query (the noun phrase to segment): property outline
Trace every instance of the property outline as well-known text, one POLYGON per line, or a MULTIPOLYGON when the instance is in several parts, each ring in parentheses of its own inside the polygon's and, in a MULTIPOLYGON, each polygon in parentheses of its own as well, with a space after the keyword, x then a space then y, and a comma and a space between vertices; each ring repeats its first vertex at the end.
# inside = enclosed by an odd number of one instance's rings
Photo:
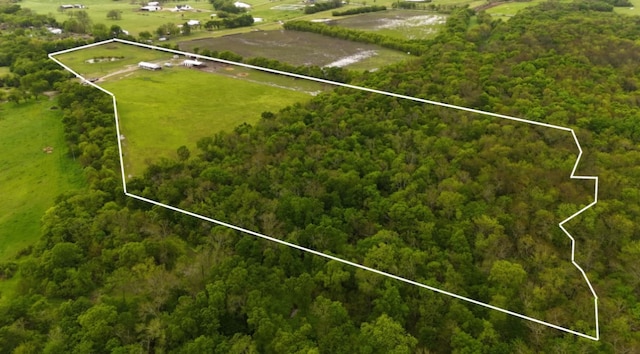
POLYGON ((113 103, 123 189, 126 196, 228 228, 257 237, 345 264, 357 268, 384 276, 471 303, 578 336, 596 341, 600 339, 598 308, 598 297, 585 272, 575 260, 575 238, 565 229, 564 224, 573 219, 597 203, 599 181, 598 176, 587 176, 575 174, 583 153, 582 149, 574 130, 570 128, 504 115, 445 103, 374 89, 286 72, 202 55, 115 38, 103 41, 72 48, 48 54, 49 58, 84 82, 111 96, 113 103), (467 112, 555 129, 571 133, 579 151, 569 179, 594 180, 594 200, 590 203, 559 223, 558 225, 571 241, 571 262, 581 273, 591 292, 594 299, 595 327, 595 336, 580 332, 476 300, 369 267, 292 243, 221 221, 127 192, 127 190, 117 104, 116 95, 88 80, 55 58, 54 56, 106 44, 116 42, 196 58, 297 78, 383 95, 446 108, 454 109, 467 112))

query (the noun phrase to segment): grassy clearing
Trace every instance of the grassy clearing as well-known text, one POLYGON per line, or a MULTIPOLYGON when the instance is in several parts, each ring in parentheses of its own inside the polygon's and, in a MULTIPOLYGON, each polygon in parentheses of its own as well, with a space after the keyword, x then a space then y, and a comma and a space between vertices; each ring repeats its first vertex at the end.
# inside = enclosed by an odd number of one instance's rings
POLYGON ((183 144, 194 151, 198 140, 224 130, 229 131, 244 122, 252 124, 259 120, 263 111, 277 111, 293 103, 306 100, 312 96, 307 93, 278 87, 283 85, 277 81, 289 78, 278 78, 269 85, 263 81, 266 74, 253 72, 249 73, 239 71, 236 77, 229 76, 232 68, 219 67, 223 74, 208 73, 197 70, 176 67, 155 72, 135 71, 125 79, 106 82, 102 85, 117 96, 122 132, 125 137, 124 141, 126 173, 135 176, 140 175, 147 165, 161 157, 175 157, 177 148, 183 144))
POLYGON ((630 1, 633 6, 631 7, 616 7, 615 6, 614 11, 620 14, 629 15, 640 15, 640 0, 630 0, 630 1))
POLYGON ((89 48, 60 55, 56 57, 70 67, 87 78, 97 77, 101 77, 118 70, 131 65, 136 65, 141 61, 155 61, 165 59, 169 59, 173 56, 167 52, 144 49, 135 46, 118 43, 111 43, 89 48), (103 60, 96 62, 89 62, 89 60, 97 58, 114 58, 111 60, 103 60))
POLYGON ((52 206, 56 196, 65 192, 82 188, 84 183, 81 167, 66 155, 67 150, 59 111, 49 109, 55 105, 55 101, 38 101, 16 105, 8 103, 0 105, 0 148, 3 152, 0 156, 0 194, 2 198, 0 205, 0 261, 11 259, 22 249, 32 244, 38 239, 40 230, 40 220, 45 211, 52 206), (43 147, 54 147, 51 154, 43 153, 43 147))
POLYGON ((512 17, 518 12, 528 7, 534 6, 546 0, 533 0, 525 2, 512 2, 506 3, 487 9, 486 12, 490 14, 494 19, 500 19, 507 20, 512 17))

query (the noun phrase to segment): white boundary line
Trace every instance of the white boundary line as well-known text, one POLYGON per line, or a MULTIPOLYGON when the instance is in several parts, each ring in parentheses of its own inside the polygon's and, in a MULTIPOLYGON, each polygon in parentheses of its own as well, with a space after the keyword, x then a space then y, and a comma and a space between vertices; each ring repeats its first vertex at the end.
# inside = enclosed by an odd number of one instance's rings
POLYGON ((584 270, 578 264, 575 260, 575 238, 565 229, 564 224, 571 220, 597 203, 599 181, 597 176, 584 176, 575 174, 583 152, 574 130, 570 128, 504 115, 404 95, 311 77, 216 58, 145 44, 115 38, 104 41, 77 47, 49 54, 49 58, 86 83, 111 96, 113 101, 121 171, 124 194, 132 198, 187 215, 254 236, 345 264, 452 297, 543 325, 578 336, 596 341, 600 340, 598 309, 598 297, 584 270), (116 42, 192 57, 248 68, 281 75, 309 80, 332 85, 409 100, 422 103, 474 113, 486 116, 504 119, 570 132, 573 137, 579 152, 570 176, 571 179, 594 180, 594 200, 589 204, 558 224, 571 241, 571 262, 581 273, 591 292, 594 299, 595 327, 595 336, 586 334, 482 302, 369 267, 272 237, 234 225, 198 214, 130 193, 127 190, 118 114, 116 98, 114 94, 88 80, 55 58, 58 55, 105 44, 116 42))

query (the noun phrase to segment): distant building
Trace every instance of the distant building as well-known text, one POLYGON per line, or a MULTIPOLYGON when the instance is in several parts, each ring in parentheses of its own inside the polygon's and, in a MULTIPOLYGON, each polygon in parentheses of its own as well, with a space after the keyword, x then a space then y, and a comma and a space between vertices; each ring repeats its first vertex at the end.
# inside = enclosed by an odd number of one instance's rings
POLYGON ((147 6, 156 6, 156 7, 160 6, 160 3, 156 1, 152 1, 154 2, 149 2, 148 1, 147 6))
POLYGON ((163 69, 162 68, 160 65, 152 63, 146 62, 139 62, 138 65, 138 67, 144 69, 154 71, 163 69))
POLYGON ((160 11, 161 9, 161 7, 159 6, 152 6, 148 5, 140 8, 140 11, 144 11, 151 12, 160 11))
POLYGON ((235 1, 233 5, 237 8, 242 8, 247 9, 251 8, 251 4, 250 6, 249 4, 237 1, 236 3, 235 1))
POLYGON ((193 9, 194 8, 187 4, 183 5, 177 5, 173 8, 170 10, 174 12, 184 11, 188 11, 193 10, 193 9))
POLYGON ((54 28, 50 27, 46 29, 50 32, 50 33, 55 34, 57 35, 62 34, 63 30, 59 28, 54 28))
POLYGON ((198 20, 189 20, 187 23, 188 26, 198 26, 200 25, 200 21, 198 20))
POLYGON ((204 63, 195 59, 187 59, 182 62, 182 65, 189 68, 193 67, 197 67, 204 66, 204 63))
POLYGON ((75 9, 73 8, 80 9, 84 9, 85 7, 84 5, 80 4, 63 4, 65 5, 60 5, 60 8, 64 10, 69 9, 75 9))

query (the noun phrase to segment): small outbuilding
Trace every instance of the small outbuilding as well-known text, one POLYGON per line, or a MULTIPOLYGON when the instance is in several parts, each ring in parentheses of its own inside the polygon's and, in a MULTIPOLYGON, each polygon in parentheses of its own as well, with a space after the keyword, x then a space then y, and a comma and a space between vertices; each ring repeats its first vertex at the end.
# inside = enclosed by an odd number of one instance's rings
POLYGON ((199 67, 204 66, 204 63, 195 59, 187 59, 182 62, 182 65, 189 68, 194 67, 199 67))
POLYGON ((195 10, 190 5, 186 4, 182 5, 177 5, 172 9, 170 10, 173 12, 188 11, 195 10))
POLYGON ((241 2, 237 1, 232 4, 237 8, 242 8, 247 9, 251 8, 251 5, 241 2))
POLYGON ((148 5, 140 8, 141 11, 145 11, 150 12, 160 11, 161 9, 161 7, 159 6, 152 6, 148 5))
POLYGON ((144 69, 153 71, 160 70, 163 68, 159 65, 154 63, 146 62, 139 62, 138 65, 138 67, 144 69))

